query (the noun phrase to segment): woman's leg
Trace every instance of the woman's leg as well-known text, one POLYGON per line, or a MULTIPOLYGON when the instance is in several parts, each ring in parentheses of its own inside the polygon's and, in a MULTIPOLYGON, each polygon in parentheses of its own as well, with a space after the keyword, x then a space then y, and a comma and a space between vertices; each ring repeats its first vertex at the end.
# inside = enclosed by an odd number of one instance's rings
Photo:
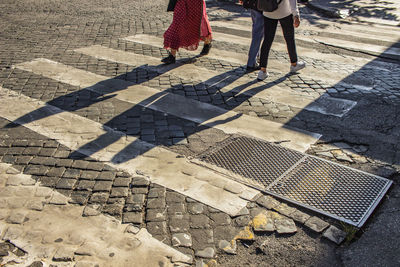
POLYGON ((260 64, 262 72, 266 72, 266 69, 268 61, 269 52, 273 42, 275 36, 277 25, 278 20, 272 19, 265 17, 264 18, 264 40, 261 49, 260 64))
POLYGON ((292 65, 296 65, 296 64, 298 60, 296 49, 295 40, 295 35, 293 23, 293 17, 294 16, 290 15, 280 20, 279 21, 281 25, 284 37, 286 43, 290 61, 292 65))
POLYGON ((251 12, 252 22, 252 38, 250 48, 248 54, 247 68, 248 67, 252 67, 256 66, 256 59, 258 54, 260 50, 260 45, 264 35, 264 17, 262 13, 262 12, 255 10, 251 9, 250 12, 251 12))

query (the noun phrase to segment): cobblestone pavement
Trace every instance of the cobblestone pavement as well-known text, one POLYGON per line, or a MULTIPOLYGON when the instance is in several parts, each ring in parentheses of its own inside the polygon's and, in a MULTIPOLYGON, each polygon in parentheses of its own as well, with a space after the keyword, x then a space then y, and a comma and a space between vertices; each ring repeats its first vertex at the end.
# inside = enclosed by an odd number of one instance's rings
MULTIPOLYGON (((357 33, 370 27, 360 22, 352 32, 346 27, 352 20, 335 21, 323 18, 309 8, 301 6, 304 27, 298 30, 300 56, 313 71, 292 75, 277 67, 270 71, 271 78, 257 90, 241 94, 226 88, 242 81, 254 80, 256 73, 246 73, 243 64, 230 58, 223 59, 212 56, 198 58, 184 51, 179 54, 179 63, 200 73, 210 73, 210 78, 179 71, 167 70, 152 64, 134 64, 88 55, 76 49, 91 48, 95 45, 135 54, 135 60, 157 60, 166 55, 166 50, 147 41, 133 42, 123 38, 140 34, 160 38, 171 21, 171 14, 165 11, 166 1, 110 1, 100 4, 92 0, 62 2, 44 1, 1 1, 0 6, 0 92, 4 106, 0 110, 0 265, 37 266, 276 266, 289 265, 337 266, 349 264, 354 260, 348 246, 352 240, 366 235, 390 213, 397 214, 398 185, 400 166, 400 121, 399 60, 391 51, 397 51, 399 44, 389 33, 395 29, 387 25, 377 25, 383 36, 380 41, 357 33), (263 194, 208 170, 201 171, 192 159, 236 134, 243 134, 249 129, 239 123, 237 132, 227 131, 224 125, 242 116, 249 116, 259 123, 278 123, 283 128, 290 127, 323 135, 309 145, 307 153, 394 180, 393 188, 381 207, 361 230, 263 194), (237 115, 209 123, 197 120, 195 115, 169 112, 161 108, 163 102, 122 97, 127 84, 193 99, 203 110, 212 106, 237 115), (85 72, 82 77, 66 78, 55 70, 41 73, 26 69, 27 63, 42 58, 85 72), (327 99, 336 103, 355 103, 349 109, 335 115, 297 103, 295 99, 318 102, 327 99), (275 101, 273 97, 260 94, 260 89, 271 89, 275 86, 293 94, 294 99, 275 101), (329 37, 346 41, 347 48, 329 45, 329 37), (352 48, 352 42, 369 44, 374 51, 352 48), (88 82, 94 76, 106 79, 95 86, 85 86, 88 82), (167 166, 182 163, 182 169, 167 166), (108 89, 114 83, 121 87, 108 89), (124 160, 116 160, 115 152, 124 160), (376 52, 384 46, 385 52, 376 52)), ((249 45, 220 38, 217 32, 238 38, 249 37, 250 22, 246 10, 229 2, 207 1, 207 7, 216 37, 212 48, 246 56, 249 45)), ((288 61, 286 51, 275 46, 270 56, 275 64, 288 61)), ((276 42, 281 43, 283 39, 278 34, 276 42)))

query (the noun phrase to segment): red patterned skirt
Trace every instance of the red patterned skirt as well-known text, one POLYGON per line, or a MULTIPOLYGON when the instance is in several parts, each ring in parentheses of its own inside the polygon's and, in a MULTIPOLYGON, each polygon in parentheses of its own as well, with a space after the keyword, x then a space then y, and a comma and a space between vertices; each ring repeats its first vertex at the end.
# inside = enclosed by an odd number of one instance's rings
POLYGON ((172 23, 164 34, 164 48, 177 50, 180 48, 184 48, 188 50, 197 50, 200 40, 211 39, 212 35, 211 29, 206 11, 206 6, 204 0, 178 0, 174 10, 172 23))

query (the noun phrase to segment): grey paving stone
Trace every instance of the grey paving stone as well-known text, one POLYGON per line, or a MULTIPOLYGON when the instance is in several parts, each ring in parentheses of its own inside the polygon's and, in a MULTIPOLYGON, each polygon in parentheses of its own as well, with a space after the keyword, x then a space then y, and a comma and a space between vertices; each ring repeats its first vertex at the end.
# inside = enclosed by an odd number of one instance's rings
POLYGON ((293 219, 297 222, 304 224, 311 216, 310 216, 307 214, 298 210, 297 210, 292 213, 291 213, 289 217, 293 219))
POLYGON ((205 211, 205 207, 204 204, 198 203, 190 203, 187 205, 188 211, 189 213, 194 214, 201 214, 205 211))
POLYGON ((174 192, 168 191, 166 195, 166 199, 167 203, 172 203, 176 202, 179 203, 183 203, 185 200, 185 196, 176 192, 174 192))
POLYGON ((180 214, 182 214, 186 213, 186 209, 184 204, 182 203, 171 203, 167 205, 167 211, 169 215, 180 214))
POLYGON ((122 218, 122 222, 125 223, 142 224, 143 222, 143 215, 139 212, 124 212, 122 218))
POLYGON ((89 198, 91 193, 87 191, 74 191, 72 192, 71 193, 69 203, 75 204, 84 205, 86 204, 89 198))
POLYGON ((244 216, 240 216, 233 219, 235 220, 233 220, 236 226, 241 227, 247 226, 251 220, 251 219, 250 215, 242 215, 244 216))
POLYGON ((190 229, 191 237, 192 235, 193 244, 193 248, 197 250, 199 249, 203 249, 210 246, 213 246, 214 242, 214 234, 212 229, 190 229))
POLYGON ((116 178, 114 181, 114 182, 113 186, 116 187, 128 187, 131 182, 131 179, 129 178, 116 178))
POLYGON ((166 210, 164 209, 148 209, 146 212, 146 222, 154 222, 165 221, 166 219, 166 210))
POLYGON ((165 221, 162 221, 158 222, 148 222, 146 226, 147 229, 150 234, 155 235, 159 235, 164 236, 168 233, 167 226, 166 222, 165 221))
POLYGON ((97 171, 83 170, 81 174, 81 178, 84 179, 93 180, 97 178, 99 176, 100 172, 97 171))
POLYGON ((104 180, 113 181, 116 175, 116 173, 115 172, 107 171, 104 171, 100 172, 100 173, 96 179, 97 180, 104 180))
POLYGON ((256 200, 257 203, 262 206, 268 209, 272 209, 280 205, 280 202, 269 196, 261 196, 260 198, 256 200))
POLYGON ((346 232, 343 231, 336 227, 332 225, 323 233, 323 235, 324 237, 339 245, 340 244, 344 241, 347 235, 346 232))
POLYGON ((206 215, 200 214, 198 215, 191 215, 190 218, 190 227, 195 229, 204 228, 210 228, 210 220, 206 215))
POLYGON ((174 214, 176 215, 169 216, 169 228, 172 233, 183 232, 188 232, 190 227, 189 218, 189 216, 184 214, 174 214))
POLYGON ((111 191, 112 186, 113 182, 111 181, 96 181, 93 188, 93 192, 97 192, 102 191, 108 192, 111 191))
POLYGON ((111 195, 109 196, 114 197, 127 197, 129 192, 129 188, 115 187, 111 189, 111 195))
POLYGON ((150 209, 164 209, 166 206, 165 199, 161 198, 154 198, 152 199, 148 199, 147 202, 147 208, 150 209))
POLYGON ((65 179, 63 178, 61 179, 57 182, 56 187, 58 189, 73 189, 75 185, 77 182, 77 180, 73 179, 65 179))
POLYGON ((105 213, 110 214, 108 215, 114 216, 118 218, 120 218, 122 215, 124 205, 119 203, 115 203, 113 204, 105 204, 102 209, 102 212, 105 213))
POLYGON ((212 213, 210 214, 210 218, 214 223, 216 225, 230 225, 231 223, 231 217, 224 213, 221 212, 217 213, 212 213))
POLYGON ((102 204, 106 203, 109 197, 109 194, 107 193, 97 192, 99 193, 93 193, 90 198, 89 202, 92 203, 97 203, 101 204, 102 202, 102 204))
POLYGON ((166 196, 166 189, 164 188, 150 188, 148 194, 148 198, 165 198, 166 196))
POLYGON ((195 254, 197 257, 206 258, 214 258, 215 254, 215 249, 211 247, 209 247, 205 248, 206 249, 196 251, 195 254))
POLYGON ((139 176, 137 176, 132 178, 132 182, 133 186, 144 187, 150 185, 150 182, 148 178, 139 176))
POLYGON ((69 178, 78 179, 80 177, 81 171, 82 170, 70 168, 67 168, 64 173, 63 176, 65 178, 69 178))
POLYGON ((192 245, 192 239, 190 234, 186 233, 176 233, 172 235, 172 245, 175 247, 191 247, 192 245))
POLYGON ((93 189, 96 182, 97 181, 84 180, 80 180, 77 186, 77 189, 80 190, 86 190, 91 191, 93 189))
POLYGON ((329 228, 329 223, 326 222, 315 216, 310 218, 305 222, 305 226, 306 226, 310 229, 318 233, 320 233, 326 229, 328 226, 329 228))

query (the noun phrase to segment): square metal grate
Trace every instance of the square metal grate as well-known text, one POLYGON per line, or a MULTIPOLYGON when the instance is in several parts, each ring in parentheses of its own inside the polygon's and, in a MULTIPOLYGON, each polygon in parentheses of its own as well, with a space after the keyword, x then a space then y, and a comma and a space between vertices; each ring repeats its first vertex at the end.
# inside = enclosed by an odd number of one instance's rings
POLYGON ((237 137, 229 140, 217 148, 202 155, 201 159, 206 162, 228 170, 243 177, 239 181, 250 185, 277 197, 356 226, 361 227, 382 198, 392 183, 390 180, 308 155, 282 147, 278 145, 246 137, 237 137), (248 180, 255 181, 249 184, 248 180))

